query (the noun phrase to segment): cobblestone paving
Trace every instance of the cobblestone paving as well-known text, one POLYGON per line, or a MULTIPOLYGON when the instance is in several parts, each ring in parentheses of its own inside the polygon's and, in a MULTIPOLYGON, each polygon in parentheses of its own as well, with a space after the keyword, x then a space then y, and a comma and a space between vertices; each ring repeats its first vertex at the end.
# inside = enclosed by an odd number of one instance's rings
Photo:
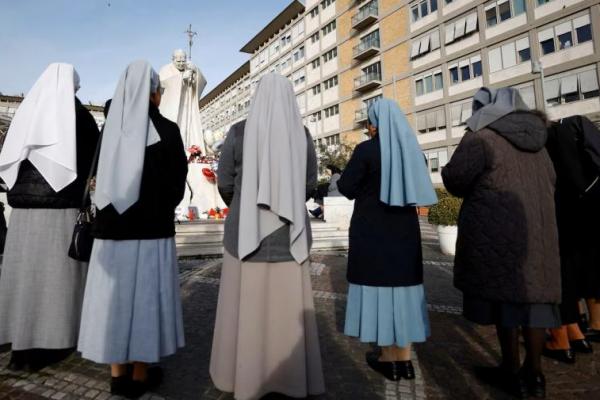
MULTIPOLYGON (((347 287, 345 276, 346 255, 335 253, 320 253, 313 255, 311 271, 327 390, 326 394, 315 399, 371 400, 440 399, 508 399, 505 395, 477 381, 471 372, 474 365, 492 365, 498 361, 499 353, 493 329, 472 325, 461 317, 461 294, 452 287, 452 260, 442 255, 437 248, 435 233, 429 226, 423 228, 426 288, 433 336, 427 343, 415 346, 414 358, 418 376, 414 381, 388 382, 365 366, 364 355, 372 347, 342 335, 347 287)), ((220 272, 220 259, 180 260, 180 271, 187 343, 185 348, 162 363, 166 374, 165 382, 156 393, 144 395, 143 400, 183 399, 231 400, 233 396, 217 391, 209 379, 208 367, 220 272)), ((118 400, 109 393, 109 372, 107 367, 94 364, 82 359, 76 354, 59 364, 35 374, 12 373, 2 368, 8 363, 9 347, 0 347, 0 399, 55 400, 87 399, 118 400)), ((598 354, 591 356, 581 356, 575 366, 566 366, 544 360, 550 399, 600 399, 600 345, 598 354)))

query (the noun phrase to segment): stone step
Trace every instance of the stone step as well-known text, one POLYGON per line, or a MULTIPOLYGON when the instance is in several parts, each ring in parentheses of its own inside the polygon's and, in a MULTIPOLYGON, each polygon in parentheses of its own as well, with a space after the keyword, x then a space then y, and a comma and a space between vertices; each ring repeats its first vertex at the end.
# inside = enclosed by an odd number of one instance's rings
MULTIPOLYGON (((200 256, 209 256, 222 255, 224 250, 222 244, 224 232, 224 225, 222 221, 204 221, 200 222, 184 222, 176 225, 176 240, 178 255, 183 257, 200 256)), ((348 245, 348 232, 337 225, 317 220, 311 221, 311 225, 313 236, 313 250, 334 250, 347 249, 348 245)))

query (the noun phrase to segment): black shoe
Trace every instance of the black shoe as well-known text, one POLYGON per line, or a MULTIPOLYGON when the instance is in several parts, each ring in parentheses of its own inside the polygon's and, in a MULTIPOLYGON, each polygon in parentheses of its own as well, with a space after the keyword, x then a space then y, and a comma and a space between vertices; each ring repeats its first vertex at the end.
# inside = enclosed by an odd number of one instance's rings
POLYGON ((379 354, 374 352, 370 352, 366 354, 366 359, 367 363, 372 369, 381 374, 387 379, 393 381, 397 381, 401 380, 402 375, 401 374, 402 368, 400 365, 401 362, 383 362, 379 361, 379 354))
POLYGON ((593 352, 593 347, 589 341, 585 339, 580 339, 582 340, 578 340, 570 341, 570 346, 573 351, 577 353, 588 354, 592 354, 593 352))
POLYGON ((524 399, 528 397, 528 389, 524 377, 519 373, 513 373, 501 367, 475 367, 475 374, 477 378, 487 384, 503 391, 508 394, 517 398, 524 399))
POLYGON ((526 376, 527 387, 529 396, 537 398, 546 398, 546 383, 544 375, 541 373, 537 373, 537 374, 526 376))
POLYGON ((585 334, 587 340, 593 342, 600 343, 600 330, 592 329, 588 329, 586 333, 585 334))
POLYGON ((415 373, 412 361, 408 360, 409 361, 400 361, 396 362, 399 373, 401 377, 408 380, 412 380, 415 379, 415 373))
POLYGON ((544 347, 543 351, 543 355, 546 357, 551 358, 557 361, 568 364, 575 364, 576 360, 575 352, 571 349, 565 350, 552 350, 544 347))
POLYGON ((112 377, 111 380, 110 391, 112 395, 127 397, 129 393, 129 389, 131 380, 128 375, 117 377, 112 377))

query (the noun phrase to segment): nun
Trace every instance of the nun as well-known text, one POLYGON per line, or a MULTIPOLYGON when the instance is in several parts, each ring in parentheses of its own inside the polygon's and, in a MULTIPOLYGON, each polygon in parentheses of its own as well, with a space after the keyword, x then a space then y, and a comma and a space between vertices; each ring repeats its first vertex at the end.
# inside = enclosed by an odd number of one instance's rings
POLYGON ((84 358, 98 363, 111 365, 111 393, 136 398, 161 383, 162 372, 159 367, 148 368, 148 364, 157 362, 163 357, 173 354, 184 345, 184 337, 175 242, 174 209, 183 198, 187 167, 185 153, 177 125, 163 117, 158 111, 162 90, 159 84, 159 76, 146 61, 135 61, 129 65, 121 77, 111 103, 103 133, 94 194, 97 216, 93 229, 94 241, 85 293, 78 349, 84 358))
POLYGON ((9 223, 0 284, 0 344, 11 343, 13 353, 8 367, 12 370, 38 370, 53 362, 65 357, 77 344, 82 302, 88 264, 69 259, 68 251, 99 135, 98 129, 92 116, 75 96, 79 86, 79 76, 71 64, 55 63, 48 66, 24 99, 14 116, 0 155, 0 176, 8 187, 8 203, 13 209, 9 223))
POLYGON ((351 158, 337 185, 340 193, 355 202, 350 228, 347 278, 349 285, 344 331, 346 335, 359 338, 361 342, 375 343, 381 347, 381 352, 370 352, 365 356, 368 365, 389 380, 414 379, 415 374, 411 359, 411 343, 425 342, 430 333, 423 283, 423 265, 419 222, 416 207, 435 204, 437 199, 422 152, 415 136, 404 114, 393 100, 382 99, 375 102, 368 110, 367 133, 370 139, 356 146, 351 158))
POLYGON ((224 255, 210 365, 210 374, 215 385, 220 391, 233 392, 237 400, 258 399, 270 392, 298 398, 324 393, 324 384, 309 270, 309 256, 312 240, 309 220, 305 203, 317 185, 317 168, 316 155, 310 133, 303 125, 291 82, 279 74, 271 73, 264 76, 258 84, 247 120, 235 124, 227 135, 219 161, 218 188, 230 211, 225 224, 224 255))
POLYGON ((463 314, 468 320, 481 325, 495 325, 503 359, 499 366, 476 368, 480 379, 499 387, 517 397, 544 397, 546 390, 541 361, 546 329, 561 326, 558 305, 561 300, 561 284, 559 247, 554 198, 556 177, 552 162, 545 148, 548 134, 544 119, 528 109, 516 88, 493 89, 484 87, 475 94, 473 101, 473 115, 467 122, 468 129, 451 159, 442 171, 442 178, 449 192, 464 199, 458 222, 458 235, 454 273, 454 286, 463 293, 463 314), (521 363, 520 355, 519 332, 524 336, 526 354, 525 363, 521 363))
MULTIPOLYGON (((550 330, 551 340, 547 341, 544 355, 562 362, 573 364, 576 360, 576 353, 588 354, 593 352, 592 346, 579 327, 580 316, 579 299, 600 299, 600 256, 598 227, 600 223, 600 210, 598 206, 600 198, 600 131, 590 120, 582 116, 571 116, 552 123, 548 131, 548 139, 546 147, 554 166, 557 176, 555 199, 560 251, 562 292, 562 300, 560 306, 562 327, 550 330)), ((598 329, 600 325, 592 319, 598 329)), ((594 309, 590 306, 592 317, 594 309)))

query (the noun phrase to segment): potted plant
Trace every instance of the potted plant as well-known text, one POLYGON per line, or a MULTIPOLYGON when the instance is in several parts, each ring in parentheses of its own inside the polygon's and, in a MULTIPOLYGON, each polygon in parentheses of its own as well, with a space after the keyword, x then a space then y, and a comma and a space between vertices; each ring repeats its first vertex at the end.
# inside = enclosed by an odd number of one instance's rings
POLYGON ((448 255, 455 255, 457 236, 457 223, 459 214, 462 204, 462 199, 453 196, 444 190, 438 190, 438 203, 430 208, 428 218, 429 223, 437 226, 437 229, 442 253, 448 255))

